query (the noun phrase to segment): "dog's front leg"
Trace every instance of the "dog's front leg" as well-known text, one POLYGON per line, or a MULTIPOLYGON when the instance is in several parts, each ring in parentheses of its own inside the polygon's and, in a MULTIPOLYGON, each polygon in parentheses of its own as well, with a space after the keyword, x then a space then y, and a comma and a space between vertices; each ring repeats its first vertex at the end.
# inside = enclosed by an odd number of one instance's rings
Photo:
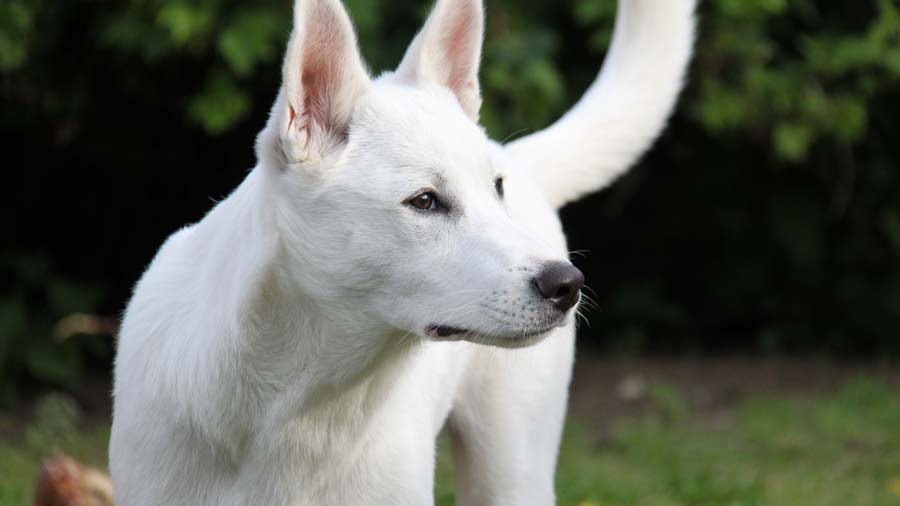
POLYGON ((554 479, 557 455, 563 424, 574 349, 574 331, 571 325, 555 332, 541 343, 531 348, 515 350, 480 349, 471 363, 451 414, 449 426, 452 442, 457 490, 457 504, 461 506, 549 506, 555 504, 554 479))

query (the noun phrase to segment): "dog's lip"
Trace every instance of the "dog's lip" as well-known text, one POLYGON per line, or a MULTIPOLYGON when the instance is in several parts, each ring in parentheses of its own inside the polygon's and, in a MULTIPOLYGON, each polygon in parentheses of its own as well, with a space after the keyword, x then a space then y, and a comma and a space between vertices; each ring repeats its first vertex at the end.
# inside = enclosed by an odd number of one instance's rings
MULTIPOLYGON (((441 324, 430 324, 425 329, 425 334, 434 339, 444 339, 463 334, 478 334, 476 332, 453 326, 441 324)), ((523 341, 529 340, 536 336, 548 333, 561 325, 556 324, 542 328, 530 330, 517 334, 504 337, 508 340, 523 341)))
POLYGON ((430 337, 439 339, 446 338, 451 336, 468 332, 464 329, 459 328, 447 325, 435 324, 428 325, 425 330, 425 334, 430 337))
POLYGON ((544 328, 536 329, 523 332, 517 335, 510 336, 511 340, 525 341, 529 340, 537 336, 546 334, 552 331, 560 325, 553 325, 544 328))

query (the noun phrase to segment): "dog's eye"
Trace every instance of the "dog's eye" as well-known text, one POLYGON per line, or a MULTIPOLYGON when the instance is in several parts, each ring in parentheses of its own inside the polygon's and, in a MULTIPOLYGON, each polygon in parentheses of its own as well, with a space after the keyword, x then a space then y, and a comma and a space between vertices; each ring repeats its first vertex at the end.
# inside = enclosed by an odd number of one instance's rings
POLYGON ((408 203, 417 209, 425 211, 432 211, 440 209, 443 207, 439 200, 433 192, 424 192, 409 200, 408 203))
POLYGON ((495 190, 498 196, 502 199, 504 197, 504 193, 503 178, 499 177, 495 180, 494 184, 495 186, 495 190))

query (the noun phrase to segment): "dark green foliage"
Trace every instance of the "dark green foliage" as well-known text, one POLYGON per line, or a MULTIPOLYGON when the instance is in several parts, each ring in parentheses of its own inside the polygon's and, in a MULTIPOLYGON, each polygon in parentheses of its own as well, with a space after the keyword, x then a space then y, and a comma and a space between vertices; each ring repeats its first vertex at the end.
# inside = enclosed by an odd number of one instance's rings
POLYGON ((102 295, 98 289, 70 281, 50 271, 47 260, 25 255, 0 258, 0 269, 13 275, 6 292, 0 295, 0 388, 0 407, 8 406, 16 400, 17 394, 15 385, 26 378, 61 387, 70 387, 82 380, 85 367, 93 359, 108 360, 113 347, 108 339, 101 336, 82 336, 60 335, 53 325, 64 316, 83 312, 97 307, 102 295))
MULTIPOLYGON (((896 163, 900 154, 900 9, 895 1, 707 0, 702 3, 698 52, 679 111, 663 140, 633 172, 611 189, 565 210, 564 216, 574 250, 589 250, 580 263, 601 309, 592 313, 584 335, 601 335, 604 348, 626 352, 747 350, 761 352, 898 353, 900 345, 900 182, 896 163)), ((83 338, 59 346, 50 339, 54 322, 73 310, 115 315, 123 308, 131 286, 167 234, 202 215, 213 199, 226 194, 253 164, 252 139, 263 124, 280 82, 280 60, 290 27, 291 1, 161 0, 85 1, 7 0, 0 4, 0 129, 7 146, 2 199, 10 210, 0 216, 7 238, 2 248, 4 291, 0 300, 0 398, 9 399, 14 387, 31 380, 71 383, 98 352, 97 370, 106 374, 110 349, 83 338)), ((482 120, 495 139, 540 129, 569 107, 595 76, 612 31, 613 0, 487 0, 488 25, 482 76, 485 98, 482 120)), ((375 74, 395 66, 429 8, 425 1, 348 0, 366 58, 375 74)))

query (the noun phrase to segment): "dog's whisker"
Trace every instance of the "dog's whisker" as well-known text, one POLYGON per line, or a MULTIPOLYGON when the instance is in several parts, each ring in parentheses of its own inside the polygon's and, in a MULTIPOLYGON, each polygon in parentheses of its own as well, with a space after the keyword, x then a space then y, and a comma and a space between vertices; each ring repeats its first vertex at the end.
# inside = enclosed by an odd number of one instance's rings
POLYGON ((582 292, 582 302, 583 303, 579 304, 579 308, 586 306, 589 309, 593 311, 599 311, 600 309, 599 305, 592 298, 586 294, 582 292))
POLYGON ((582 288, 583 290, 587 290, 596 297, 597 295, 596 291, 593 288, 586 284, 584 284, 582 288))

